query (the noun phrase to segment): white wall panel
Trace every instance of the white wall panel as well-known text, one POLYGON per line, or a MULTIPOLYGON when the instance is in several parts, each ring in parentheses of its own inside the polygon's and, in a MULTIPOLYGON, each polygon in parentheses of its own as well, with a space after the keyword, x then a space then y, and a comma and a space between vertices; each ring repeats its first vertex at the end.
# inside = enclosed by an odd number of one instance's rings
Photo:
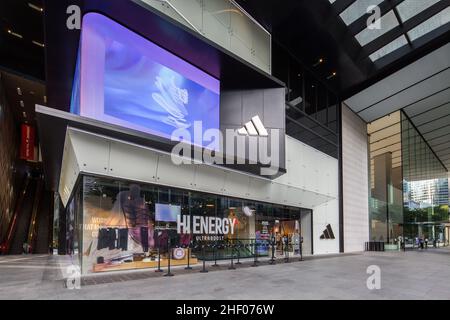
POLYGON ((227 171, 224 188, 224 194, 236 197, 243 198, 248 197, 249 193, 250 181, 250 176, 242 174, 231 171, 227 171))
POLYGON ((71 140, 67 138, 66 134, 66 140, 64 148, 64 152, 62 164, 60 180, 59 187, 59 193, 64 206, 67 206, 68 201, 76 182, 80 171, 76 157, 74 151, 71 140))
POLYGON ((311 245, 312 247, 311 234, 312 229, 311 226, 311 222, 312 214, 309 212, 302 212, 301 215, 301 224, 300 222, 301 230, 301 234, 303 238, 303 242, 302 249, 303 247, 303 252, 302 252, 304 256, 308 256, 311 255, 311 245))
POLYGON ((149 149, 133 145, 125 144, 120 142, 112 141, 111 143, 110 158, 110 175, 121 178, 140 181, 144 181, 152 183, 156 182, 156 177, 158 158, 157 154, 153 151, 149 149))
POLYGON ((199 165, 195 165, 195 171, 194 188, 197 190, 218 194, 222 194, 224 191, 226 175, 226 171, 219 168, 209 166, 199 165))
POLYGON ((158 157, 158 163, 156 183, 175 187, 191 189, 194 187, 194 181, 195 169, 194 165, 173 165, 170 155, 160 154, 158 157))
POLYGON ((258 200, 267 202, 271 202, 275 199, 273 195, 271 194, 272 182, 264 179, 261 179, 250 177, 250 184, 248 193, 249 193, 251 198, 258 200))
POLYGON ((313 244, 314 254, 322 254, 339 253, 339 217, 338 213, 339 209, 338 199, 334 199, 334 200, 313 208, 313 244), (328 224, 330 224, 334 234, 335 239, 319 239, 328 224))
POLYGON ((369 196, 368 157, 368 152, 367 129, 366 124, 347 107, 343 105, 342 121, 343 159, 343 190, 344 208, 343 212, 344 216, 344 252, 364 251, 364 242, 369 240, 369 213, 368 200, 369 196))
POLYGON ((79 165, 81 171, 103 174, 109 174, 110 143, 110 140, 96 135, 87 135, 83 132, 76 130, 70 130, 69 134, 79 165))
POLYGON ((140 0, 144 3, 147 4, 195 31, 199 32, 203 36, 264 71, 271 74, 271 35, 258 23, 245 12, 228 0, 209 0, 205 1, 189 0, 169 0, 165 1, 157 0, 140 0))

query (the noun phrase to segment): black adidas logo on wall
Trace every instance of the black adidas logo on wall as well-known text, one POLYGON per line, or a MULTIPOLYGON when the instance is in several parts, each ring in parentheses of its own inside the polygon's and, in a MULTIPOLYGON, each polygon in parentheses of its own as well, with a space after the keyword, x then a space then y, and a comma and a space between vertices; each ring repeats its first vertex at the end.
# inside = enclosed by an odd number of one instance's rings
POLYGON ((323 232, 323 233, 320 237, 320 239, 335 239, 335 237, 332 229, 330 224, 328 224, 323 232))

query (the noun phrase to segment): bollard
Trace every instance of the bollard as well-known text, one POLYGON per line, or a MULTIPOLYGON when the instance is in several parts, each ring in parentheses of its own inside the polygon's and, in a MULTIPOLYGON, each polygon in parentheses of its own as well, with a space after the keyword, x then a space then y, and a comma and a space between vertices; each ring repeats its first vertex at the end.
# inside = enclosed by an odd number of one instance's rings
POLYGON ((240 261, 240 253, 241 245, 239 242, 237 245, 238 252, 237 253, 237 260, 236 264, 238 265, 242 264, 240 261))
POLYGON ((300 249, 299 247, 300 251, 300 257, 299 261, 303 261, 302 248, 303 238, 301 238, 300 243, 300 249))
POLYGON ((271 244, 271 258, 269 263, 273 265, 274 263, 275 265, 275 242, 272 241, 271 244))
POLYGON ((203 260, 203 267, 201 271, 199 272, 202 273, 206 273, 209 271, 206 268, 205 259, 206 261, 205 256, 205 245, 203 242, 202 246, 203 260))
POLYGON ((190 260, 191 248, 190 250, 191 246, 191 242, 190 242, 187 247, 188 260, 188 264, 186 268, 185 266, 185 270, 190 270, 193 268, 190 265, 190 260))
POLYGON ((217 263, 217 251, 216 253, 217 245, 217 240, 213 246, 213 251, 214 261, 215 261, 213 265, 211 266, 214 267, 219 267, 219 265, 217 263))
POLYGON ((289 243, 288 241, 290 240, 286 239, 285 250, 285 263, 289 263, 290 262, 289 259, 289 243))
POLYGON ((158 269, 154 271, 157 272, 163 272, 163 271, 160 267, 161 258, 160 251, 160 238, 158 235, 158 269))
POLYGON ((255 267, 259 266, 256 264, 258 263, 257 256, 257 247, 256 240, 254 240, 254 261, 252 265, 250 266, 255 267))
POLYGON ((168 248, 168 270, 166 274, 163 276, 167 277, 171 277, 175 275, 171 273, 171 257, 170 238, 168 238, 167 246, 168 248))
POLYGON ((234 266, 234 248, 232 244, 230 245, 231 249, 231 264, 229 268, 227 269, 231 270, 235 270, 236 268, 234 266))

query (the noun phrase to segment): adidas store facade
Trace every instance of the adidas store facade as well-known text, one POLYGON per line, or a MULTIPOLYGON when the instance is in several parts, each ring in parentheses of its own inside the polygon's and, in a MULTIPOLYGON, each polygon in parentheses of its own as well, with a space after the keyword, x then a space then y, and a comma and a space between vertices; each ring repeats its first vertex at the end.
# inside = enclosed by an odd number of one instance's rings
MULTIPOLYGON (((83 274, 120 270, 164 267, 171 261, 172 265, 200 264, 205 260, 269 257, 273 254, 278 257, 336 253, 340 252, 339 185, 339 161, 285 134, 285 88, 282 82, 168 19, 129 0, 121 6, 103 6, 102 2, 93 1, 83 7, 83 23, 74 54, 75 73, 68 68, 66 76, 73 78, 70 111, 40 106, 36 107, 45 163, 51 186, 61 199, 59 218, 59 242, 62 253, 73 255, 80 265, 83 274), (167 40, 168 29, 184 41, 171 42, 167 40), (188 142, 182 151, 172 152, 181 141, 188 142), (141 18, 127 16, 124 12, 133 12, 141 18), (220 131, 222 136, 214 136, 211 130, 220 131), (172 139, 176 130, 179 140, 172 139), (211 162, 211 157, 224 160, 211 162)), ((58 76, 65 74, 59 67, 58 76)))

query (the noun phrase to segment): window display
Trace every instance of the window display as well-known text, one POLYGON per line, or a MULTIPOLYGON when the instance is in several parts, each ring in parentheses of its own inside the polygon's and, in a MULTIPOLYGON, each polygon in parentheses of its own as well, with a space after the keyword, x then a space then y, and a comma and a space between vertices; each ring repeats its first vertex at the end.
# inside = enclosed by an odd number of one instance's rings
POLYGON ((189 264, 195 265, 201 260, 215 260, 237 258, 263 257, 271 254, 270 245, 274 239, 278 255, 284 256, 287 251, 291 254, 299 254, 300 224, 300 209, 273 205, 164 187, 84 176, 73 199, 79 199, 77 206, 73 200, 66 210, 72 227, 67 240, 68 246, 80 248, 80 256, 83 274, 118 270, 164 267, 170 262, 172 266, 189 264), (81 239, 80 245, 76 244, 77 238, 81 239), (75 220, 83 222, 77 224, 75 220))

